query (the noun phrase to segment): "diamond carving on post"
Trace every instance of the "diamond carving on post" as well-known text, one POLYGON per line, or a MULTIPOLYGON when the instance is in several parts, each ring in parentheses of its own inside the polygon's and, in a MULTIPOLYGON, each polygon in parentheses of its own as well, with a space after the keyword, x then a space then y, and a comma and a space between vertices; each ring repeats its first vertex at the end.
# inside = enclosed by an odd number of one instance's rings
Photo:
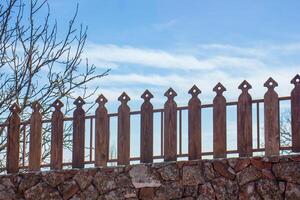
POLYGON ((142 98, 146 101, 150 101, 150 99, 154 97, 151 92, 147 89, 145 91, 141 96, 141 98, 142 98))
POLYGON ((218 95, 224 93, 222 92, 226 91, 226 89, 220 82, 213 88, 213 92, 214 90, 218 95))
POLYGON ((278 86, 278 84, 274 79, 270 77, 264 84, 264 86, 268 88, 269 89, 273 89, 278 86))
POLYGON ((245 80, 239 85, 238 89, 241 89, 243 93, 244 92, 245 92, 252 88, 252 86, 245 80))

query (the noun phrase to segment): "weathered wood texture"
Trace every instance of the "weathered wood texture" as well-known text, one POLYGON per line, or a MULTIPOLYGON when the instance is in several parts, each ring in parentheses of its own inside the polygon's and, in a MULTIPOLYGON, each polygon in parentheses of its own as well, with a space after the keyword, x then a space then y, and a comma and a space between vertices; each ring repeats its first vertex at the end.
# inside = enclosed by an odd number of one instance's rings
POLYGON ((95 116, 95 166, 106 166, 109 158, 109 121, 108 112, 106 108, 105 107, 106 102, 107 104, 107 100, 104 95, 101 94, 97 99, 96 101, 99 105, 96 111, 95 116))
POLYGON ((265 82, 264 86, 268 88, 268 91, 265 93, 264 98, 264 119, 265 141, 265 154, 266 156, 275 155, 279 155, 280 141, 279 119, 279 104, 278 95, 275 91, 274 88, 278 85, 276 81, 271 78, 270 78, 265 82))
POLYGON ((300 152, 300 76, 298 73, 291 81, 291 83, 295 85, 291 93, 291 119, 292 137, 292 151, 295 152, 300 152))
POLYGON ((30 136, 29 155, 29 171, 38 171, 40 170, 41 162, 42 139, 41 134, 42 136, 42 116, 40 112, 41 106, 38 102, 34 102, 32 105, 33 112, 30 119, 30 136))
POLYGON ((118 165, 126 165, 130 164, 130 109, 127 103, 130 99, 130 98, 124 91, 118 99, 121 103, 121 104, 118 109, 118 156, 117 161, 118 165))
POLYGON ((61 110, 61 109, 64 105, 60 100, 56 100, 52 105, 55 109, 52 115, 51 122, 51 153, 50 168, 53 170, 57 170, 62 169, 63 155, 63 135, 64 127, 63 129, 64 124, 63 119, 64 121, 64 116, 61 110))
POLYGON ((192 95, 192 97, 189 101, 188 106, 188 156, 189 160, 200 159, 201 159, 201 153, 202 149, 201 144, 201 102, 198 97, 198 96, 201 92, 199 88, 195 85, 188 91, 190 92, 188 93, 192 95))
POLYGON ((73 102, 76 106, 76 108, 73 114, 73 143, 72 162, 72 167, 75 168, 84 168, 84 164, 85 146, 85 112, 82 107, 85 103, 83 99, 79 97, 73 102))
POLYGON ((164 94, 168 99, 164 105, 164 160, 167 161, 176 161, 177 157, 177 110, 177 105, 175 101, 174 102, 174 97, 178 95, 177 94, 172 88, 169 88, 164 94))
POLYGON ((250 84, 246 81, 243 81, 238 88, 242 90, 242 92, 239 97, 238 99, 237 112, 237 140, 238 138, 237 145, 240 158, 241 157, 248 157, 252 156, 252 147, 253 149, 252 140, 252 98, 248 92, 248 90, 252 88, 250 84))
POLYGON ((19 172, 19 159, 20 131, 20 119, 19 114, 21 111, 20 106, 19 108, 18 104, 15 103, 10 107, 11 115, 8 120, 8 126, 7 145, 7 159, 6 163, 7 173, 15 173, 19 172))
POLYGON ((226 100, 224 96, 221 94, 227 89, 220 83, 219 83, 214 87, 213 91, 215 91, 216 95, 213 101, 213 154, 214 158, 225 158, 226 156, 226 147, 227 143, 226 138, 226 100))
POLYGON ((142 163, 152 163, 153 161, 153 106, 150 101, 150 99, 154 96, 147 90, 142 94, 141 98, 143 98, 144 102, 141 107, 141 135, 140 148, 141 158, 140 158, 142 163))

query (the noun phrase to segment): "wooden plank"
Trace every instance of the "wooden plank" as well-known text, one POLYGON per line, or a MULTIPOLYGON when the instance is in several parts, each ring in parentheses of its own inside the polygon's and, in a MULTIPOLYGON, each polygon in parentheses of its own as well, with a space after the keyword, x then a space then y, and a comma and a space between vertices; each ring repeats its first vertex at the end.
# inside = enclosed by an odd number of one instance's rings
POLYGON ((248 90, 252 88, 252 87, 245 79, 239 86, 238 88, 242 90, 242 92, 239 97, 238 99, 237 112, 237 145, 240 158, 241 157, 251 157, 252 155, 253 144, 252 143, 252 98, 248 92, 248 90))
POLYGON ((40 171, 41 161, 42 140, 41 135, 42 137, 42 116, 40 112, 41 106, 38 102, 34 102, 32 105, 33 112, 30 119, 30 137, 29 156, 29 168, 28 166, 29 171, 40 171))
POLYGON ((276 81, 271 78, 270 78, 265 82, 264 86, 268 88, 268 91, 265 93, 264 98, 264 119, 265 141, 265 155, 268 156, 275 155, 279 155, 280 140, 279 119, 279 104, 278 95, 275 91, 274 88, 278 85, 276 81))
POLYGON ((300 76, 298 73, 291 81, 291 83, 295 85, 291 93, 291 121, 292 139, 292 151, 295 152, 300 152, 300 76))
POLYGON ((192 96, 188 104, 188 154, 189 160, 201 159, 201 130, 201 102, 198 97, 198 96, 201 92, 199 88, 195 85, 189 90, 189 92, 192 96))
POLYGON ((84 164, 85 146, 85 112, 82 107, 85 103, 85 101, 80 97, 78 97, 73 103, 77 106, 73 114, 73 144, 72 163, 72 167, 75 168, 84 168, 84 164))
POLYGON ((215 91, 216 95, 213 101, 213 152, 214 158, 225 158, 226 156, 226 147, 227 143, 226 138, 226 100, 224 96, 221 94, 227 89, 220 83, 219 83, 214 87, 213 91, 215 91))
POLYGON ((62 169, 63 155, 63 131, 64 121, 63 123, 64 116, 61 110, 61 109, 64 105, 58 98, 52 105, 55 109, 55 110, 52 115, 51 122, 51 153, 50 168, 53 170, 57 170, 62 169))
POLYGON ((177 109, 176 111, 177 105, 175 101, 174 102, 174 97, 178 95, 177 94, 172 88, 169 88, 164 94, 168 99, 164 105, 164 160, 167 161, 176 161, 177 157, 177 109))
POLYGON ((6 163, 7 173, 15 173, 19 172, 19 157, 20 129, 20 119, 19 114, 21 111, 20 106, 19 108, 18 104, 15 103, 10 107, 11 115, 8 120, 8 126, 7 145, 7 159, 6 163))
POLYGON ((141 107, 141 136, 140 147, 141 159, 141 163, 152 163, 153 161, 153 106, 150 101, 150 99, 154 96, 147 90, 142 94, 141 98, 143 98, 144 102, 141 107))
POLYGON ((118 165, 129 165, 130 163, 130 109, 127 103, 130 99, 130 98, 124 91, 118 99, 121 103, 121 104, 118 109, 118 156, 117 161, 118 165))
POLYGON ((107 104, 107 100, 103 94, 101 94, 97 99, 96 101, 99 105, 96 111, 95 118, 95 166, 106 166, 109 158, 109 125, 108 112, 106 108, 105 107, 106 102, 107 104))

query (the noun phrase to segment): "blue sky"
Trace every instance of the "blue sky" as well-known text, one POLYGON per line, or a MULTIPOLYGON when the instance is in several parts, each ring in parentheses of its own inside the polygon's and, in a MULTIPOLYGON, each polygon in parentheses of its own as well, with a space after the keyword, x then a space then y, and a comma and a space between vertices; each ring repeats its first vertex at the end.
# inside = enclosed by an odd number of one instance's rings
MULTIPOLYGON (((203 103, 211 103, 214 96, 212 89, 219 80, 228 89, 224 94, 228 100, 236 100, 240 92, 237 87, 245 79, 251 83, 253 88, 250 92, 254 98, 262 98, 265 91, 263 84, 270 75, 280 84, 276 89, 281 96, 289 95, 292 88, 290 81, 296 73, 300 73, 300 13, 300 1, 296 0, 285 1, 257 0, 238 1, 234 0, 220 1, 191 1, 167 0, 147 1, 133 0, 129 1, 79 0, 50 0, 52 18, 57 18, 61 29, 64 30, 64 25, 74 12, 77 3, 79 3, 79 13, 76 21, 88 26, 88 37, 84 55, 90 62, 95 64, 100 72, 108 67, 113 69, 108 76, 89 85, 91 89, 97 84, 100 88, 99 93, 103 93, 109 100, 108 105, 110 112, 115 112, 119 104, 116 100, 123 90, 133 99, 128 103, 133 110, 138 110, 142 102, 140 96, 145 89, 149 89, 155 96, 153 100, 155 107, 162 107, 165 100, 163 94, 171 85, 177 92, 179 96, 175 98, 179 105, 186 105, 189 98, 187 91, 195 83, 202 90, 201 99, 203 103)), ((236 124, 232 122, 228 122, 234 136, 236 124)), ((208 113, 204 115, 210 119, 212 115, 208 113)), ((207 127, 207 132, 211 132, 211 128, 207 127)), ((233 122, 236 116, 232 116, 233 122)))
MULTIPOLYGON (((273 76, 280 84, 278 91, 283 95, 288 95, 291 87, 289 81, 300 68, 300 26, 299 1, 292 1, 288 3, 280 1, 163 1, 94 1, 52 0, 50 3, 52 16, 58 19, 61 26, 72 16, 77 3, 79 3, 79 12, 77 21, 88 26, 88 37, 84 55, 101 70, 107 67, 113 68, 110 75, 92 84, 97 84, 110 101, 114 101, 123 90, 128 92, 133 100, 138 100, 141 93, 147 88, 152 91, 157 99, 158 106, 162 100, 164 91, 171 85, 179 93, 178 101, 183 104, 187 101, 187 91, 193 84, 197 84, 203 92, 202 97, 204 102, 210 102, 213 95, 212 88, 219 80, 228 88, 227 97, 232 100, 236 99, 239 92, 236 87, 243 79, 247 79, 253 84, 253 96, 261 97, 264 91, 262 84, 269 76, 273 76)), ((139 104, 132 103, 134 107, 139 104)))

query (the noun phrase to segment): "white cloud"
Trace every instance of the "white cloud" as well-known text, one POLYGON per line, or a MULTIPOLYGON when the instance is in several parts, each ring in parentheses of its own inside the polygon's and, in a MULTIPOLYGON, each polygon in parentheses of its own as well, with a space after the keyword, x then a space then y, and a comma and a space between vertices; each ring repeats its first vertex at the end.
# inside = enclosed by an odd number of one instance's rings
POLYGON ((89 44, 86 51, 85 56, 89 58, 91 62, 97 64, 98 62, 103 63, 115 63, 116 66, 126 63, 127 64, 134 64, 141 65, 154 68, 177 69, 182 69, 187 70, 191 69, 196 70, 209 70, 221 68, 241 68, 239 67, 247 68, 262 67, 263 63, 258 60, 250 58, 243 58, 235 56, 215 56, 210 58, 206 58, 200 59, 193 55, 187 54, 178 54, 157 49, 149 49, 137 48, 129 46, 103 45, 89 44))

